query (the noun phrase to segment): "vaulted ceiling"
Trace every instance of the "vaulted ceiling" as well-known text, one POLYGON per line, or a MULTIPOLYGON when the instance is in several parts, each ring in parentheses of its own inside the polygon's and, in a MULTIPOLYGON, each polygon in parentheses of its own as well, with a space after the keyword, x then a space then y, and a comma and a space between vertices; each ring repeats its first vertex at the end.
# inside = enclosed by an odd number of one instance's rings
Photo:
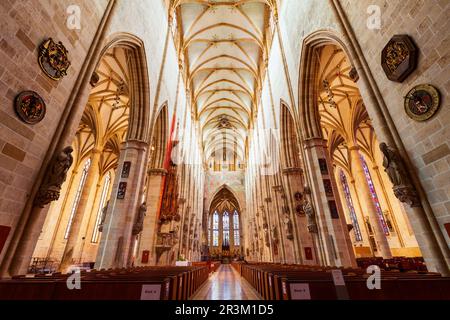
POLYGON ((345 169, 350 169, 350 164, 348 152, 348 147, 358 145, 365 154, 372 158, 374 154, 377 143, 373 128, 365 107, 357 85, 349 76, 352 67, 346 54, 342 49, 334 45, 328 45, 321 48, 317 53, 319 57, 319 74, 317 78, 319 90, 319 111, 321 124, 324 138, 328 141, 329 151, 335 162, 345 169))
POLYGON ((91 81, 91 90, 88 102, 84 111, 74 144, 76 152, 76 158, 78 162, 89 156, 91 151, 95 149, 102 151, 100 167, 103 174, 117 165, 117 159, 120 152, 120 145, 125 139, 128 128, 129 116, 129 95, 128 91, 129 75, 127 61, 127 50, 120 48, 113 48, 106 52, 99 63, 95 74, 98 76, 95 82, 91 81))
POLYGON ((245 161, 247 135, 256 106, 264 72, 268 45, 267 31, 270 24, 271 0, 222 0, 218 1, 196 0, 175 0, 172 4, 175 14, 176 28, 180 35, 179 53, 187 74, 187 81, 190 91, 192 104, 195 108, 196 118, 200 125, 205 158, 207 160, 218 152, 235 153, 240 159, 245 161))

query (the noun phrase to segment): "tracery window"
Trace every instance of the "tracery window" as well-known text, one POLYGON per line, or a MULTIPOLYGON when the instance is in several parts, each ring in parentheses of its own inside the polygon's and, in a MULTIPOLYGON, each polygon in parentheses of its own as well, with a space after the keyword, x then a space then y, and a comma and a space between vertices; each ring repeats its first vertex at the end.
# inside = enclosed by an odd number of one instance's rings
POLYGON ((233 226, 234 240, 234 244, 235 246, 239 246, 240 244, 239 223, 239 216, 237 211, 235 211, 233 215, 233 226))
POLYGON ((359 224, 357 218, 352 199, 349 187, 345 174, 341 169, 340 173, 340 177, 343 188, 347 206, 349 210, 350 214, 350 217, 354 228, 355 238, 356 241, 363 241, 362 236, 359 224))
POLYGON ((225 211, 223 215, 223 246, 228 246, 230 245, 229 241, 230 235, 230 220, 229 213, 225 211))
POLYGON ((219 215, 217 211, 213 213, 213 246, 218 246, 219 244, 219 215))
POLYGON ((379 201, 371 175, 369 169, 365 160, 363 156, 361 155, 360 155, 365 175, 371 194, 378 216, 384 232, 387 235, 389 235, 389 229, 386 223, 379 201))
POLYGON ((68 239, 68 238, 73 221, 74 216, 78 207, 81 196, 81 194, 83 190, 89 170, 91 163, 91 159, 88 159, 85 163, 83 169, 81 178, 78 186, 73 204, 71 210, 68 223, 66 229, 64 236, 64 239, 68 239))
POLYGON ((98 241, 99 236, 99 232, 98 228, 102 218, 103 213, 103 209, 106 205, 109 187, 110 187, 111 180, 111 176, 110 172, 105 176, 101 195, 100 202, 97 212, 97 216, 95 225, 91 241, 93 243, 97 243, 98 241))

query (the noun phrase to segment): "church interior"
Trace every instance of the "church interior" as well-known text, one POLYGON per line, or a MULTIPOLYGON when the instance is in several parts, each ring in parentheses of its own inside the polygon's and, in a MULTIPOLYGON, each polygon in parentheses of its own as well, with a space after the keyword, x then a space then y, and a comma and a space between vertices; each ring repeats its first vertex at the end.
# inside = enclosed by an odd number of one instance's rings
POLYGON ((450 300, 450 118, 448 95, 450 91, 450 0, 116 0, 2 0, 0 10, 0 300, 450 300))

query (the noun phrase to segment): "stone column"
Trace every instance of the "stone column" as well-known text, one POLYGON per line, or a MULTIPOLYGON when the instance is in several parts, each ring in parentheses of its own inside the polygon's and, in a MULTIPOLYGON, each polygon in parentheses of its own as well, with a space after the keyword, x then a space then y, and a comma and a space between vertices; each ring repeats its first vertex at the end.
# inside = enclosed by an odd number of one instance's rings
POLYGON ((295 259, 294 263, 305 264, 318 264, 318 259, 315 255, 312 260, 306 260, 304 256, 305 252, 305 247, 314 248, 310 234, 306 232, 307 228, 305 217, 301 215, 301 211, 297 212, 297 208, 302 206, 302 199, 295 199, 295 194, 298 193, 303 196, 304 192, 304 182, 303 171, 300 167, 284 168, 282 178, 286 187, 286 195, 292 211, 292 218, 294 238, 295 259))
POLYGON ((139 208, 142 204, 143 200, 142 194, 145 182, 145 178, 148 156, 147 152, 148 148, 148 144, 144 142, 135 140, 125 142, 120 154, 118 170, 114 184, 107 212, 96 260, 95 269, 119 267, 128 267, 131 263, 130 259, 135 238, 132 233, 133 228, 139 208), (118 192, 120 183, 127 183, 125 195, 124 199, 118 199, 118 192), (122 177, 122 171, 125 162, 131 162, 130 171, 128 177, 122 177))
POLYGON ((84 214, 85 213, 93 193, 92 190, 94 185, 96 185, 98 178, 100 155, 101 157, 101 151, 97 149, 92 150, 91 163, 83 188, 82 193, 78 202, 78 205, 74 214, 70 228, 68 237, 59 270, 64 273, 66 272, 68 267, 73 263, 74 255, 77 246, 81 245, 81 241, 80 237, 84 214))
POLYGON ((391 203, 391 199, 390 199, 386 189, 385 184, 381 175, 379 167, 376 165, 372 167, 376 174, 376 178, 378 179, 379 184, 381 187, 384 198, 389 210, 390 215, 392 224, 396 233, 401 247, 405 247, 405 243, 403 237, 403 236, 397 222, 397 218, 391 203))
POLYGON ((147 174, 147 186, 146 195, 147 213, 144 219, 144 226, 140 236, 136 260, 135 264, 138 266, 152 264, 153 260, 155 260, 156 253, 155 252, 155 247, 157 239, 157 229, 158 225, 157 216, 160 202, 163 178, 168 172, 164 169, 148 169, 147 174), (144 251, 149 251, 149 258, 147 263, 142 263, 142 258, 144 251))
POLYGON ((310 194, 308 201, 312 201, 312 205, 316 214, 317 229, 317 233, 311 233, 317 249, 315 253, 319 258, 322 264, 336 266, 356 266, 356 262, 353 248, 348 231, 342 207, 336 192, 336 187, 330 159, 325 140, 318 138, 312 138, 304 141, 305 155, 305 163, 309 172, 305 171, 306 183, 309 183, 308 187, 310 194), (332 184, 333 195, 326 195, 324 181, 329 179, 332 184), (335 208, 338 212, 338 217, 332 215, 331 202, 334 202, 335 208))
POLYGON ((367 181, 365 175, 364 169, 361 160, 358 146, 353 146, 349 148, 349 150, 352 170, 357 188, 358 193, 360 196, 362 208, 369 217, 372 225, 375 238, 381 255, 385 258, 391 258, 392 256, 386 236, 381 224, 367 181))

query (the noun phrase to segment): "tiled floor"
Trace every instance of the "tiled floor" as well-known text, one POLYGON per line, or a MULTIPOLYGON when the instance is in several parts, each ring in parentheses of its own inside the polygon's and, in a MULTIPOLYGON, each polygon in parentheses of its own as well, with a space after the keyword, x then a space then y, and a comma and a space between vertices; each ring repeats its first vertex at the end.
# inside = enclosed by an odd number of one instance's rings
POLYGON ((229 265, 221 265, 217 272, 210 276, 207 282, 199 290, 196 295, 193 296, 192 300, 261 300, 261 298, 257 292, 229 265))

